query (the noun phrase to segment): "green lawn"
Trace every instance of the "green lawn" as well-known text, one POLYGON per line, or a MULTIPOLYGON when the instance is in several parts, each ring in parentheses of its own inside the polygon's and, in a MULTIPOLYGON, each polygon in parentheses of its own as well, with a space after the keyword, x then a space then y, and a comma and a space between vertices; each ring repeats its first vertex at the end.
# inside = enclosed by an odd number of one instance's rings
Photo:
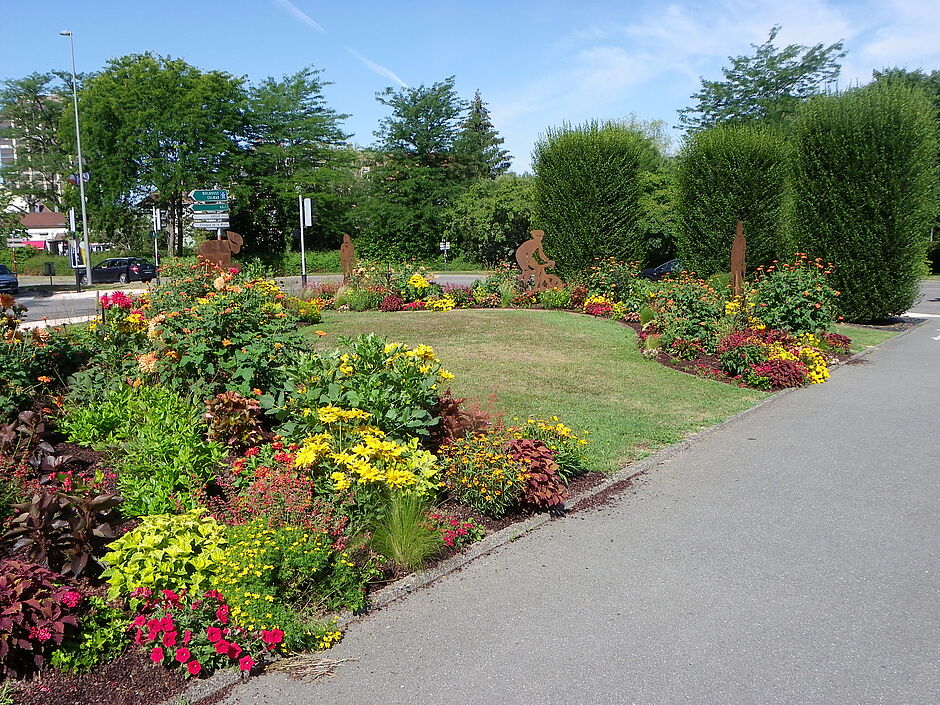
POLYGON ((898 331, 886 330, 881 330, 857 326, 850 324, 838 324, 833 327, 832 331, 848 336, 852 339, 852 352, 859 352, 876 345, 898 334, 898 331))
POLYGON ((457 376, 452 385, 455 395, 478 401, 484 409, 502 411, 506 420, 531 414, 546 417, 556 415, 577 430, 589 429, 596 468, 608 472, 748 407, 764 397, 765 393, 715 382, 680 373, 643 359, 636 349, 634 331, 612 321, 567 313, 517 310, 458 310, 447 313, 415 312, 395 313, 341 313, 325 310, 323 323, 313 327, 330 333, 315 343, 319 348, 336 346, 338 337, 374 332, 392 340, 414 345, 420 343, 431 344, 447 368, 457 376))

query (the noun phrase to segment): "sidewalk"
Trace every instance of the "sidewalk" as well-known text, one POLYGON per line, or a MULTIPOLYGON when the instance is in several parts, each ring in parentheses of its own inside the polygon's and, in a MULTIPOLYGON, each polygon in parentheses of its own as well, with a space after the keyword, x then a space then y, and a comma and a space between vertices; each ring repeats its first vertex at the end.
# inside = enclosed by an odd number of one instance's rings
POLYGON ((460 571, 352 625, 342 643, 324 655, 334 659, 355 658, 337 667, 336 676, 311 685, 271 673, 239 685, 223 703, 605 703, 638 702, 667 703, 923 703, 940 701, 940 585, 939 577, 940 435, 937 431, 940 387, 940 323, 934 320, 884 344, 857 364, 836 369, 830 382, 783 395, 656 466, 636 489, 604 509, 570 514, 481 558, 460 571))

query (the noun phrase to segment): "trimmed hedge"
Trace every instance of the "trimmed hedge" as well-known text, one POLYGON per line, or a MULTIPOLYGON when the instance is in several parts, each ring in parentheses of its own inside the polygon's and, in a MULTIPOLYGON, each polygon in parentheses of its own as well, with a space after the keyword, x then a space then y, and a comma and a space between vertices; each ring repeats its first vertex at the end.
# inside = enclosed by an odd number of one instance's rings
POLYGON ((783 241, 781 223, 786 174, 786 148, 783 136, 775 131, 751 124, 728 124, 692 134, 679 156, 678 173, 678 226, 677 253, 685 268, 705 277, 730 271, 730 251, 737 220, 743 221, 747 240, 746 263, 749 270, 768 263, 785 253, 788 248, 783 241))
POLYGON ((533 168, 538 178, 536 182, 537 221, 545 233, 545 250, 557 263, 557 270, 564 275, 581 271, 589 267, 596 257, 615 257, 625 260, 644 260, 646 243, 636 230, 641 211, 639 201, 642 190, 639 175, 656 169, 662 159, 654 142, 639 131, 618 123, 592 121, 576 127, 568 125, 546 131, 536 144, 533 153, 533 168))
POLYGON ((919 280, 925 272, 925 258, 934 206, 934 189, 936 182, 936 135, 931 104, 924 94, 898 82, 879 82, 837 95, 818 97, 804 106, 793 124, 793 153, 787 220, 797 246, 810 255, 836 264, 832 284, 843 292, 839 302, 841 314, 850 321, 878 320, 897 315, 909 309, 919 295, 919 280))

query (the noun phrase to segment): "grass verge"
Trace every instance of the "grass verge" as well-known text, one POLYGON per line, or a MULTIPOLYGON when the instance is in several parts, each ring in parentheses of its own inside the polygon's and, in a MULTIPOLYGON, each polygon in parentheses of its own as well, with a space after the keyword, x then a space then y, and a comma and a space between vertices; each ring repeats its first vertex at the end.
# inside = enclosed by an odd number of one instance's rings
POLYGON ((636 348, 634 331, 612 321, 567 313, 517 310, 458 310, 445 314, 425 312, 387 313, 341 313, 325 310, 323 322, 314 327, 330 333, 312 344, 320 348, 336 346, 338 337, 374 332, 391 340, 412 344, 431 344, 447 368, 457 376, 452 385, 454 394, 479 403, 486 410, 502 412, 506 420, 533 415, 545 418, 555 414, 577 431, 589 428, 594 467, 607 473, 753 405, 767 394, 683 374, 643 359, 636 348))
POLYGON ((852 352, 860 352, 876 345, 898 334, 898 330, 881 330, 874 328, 860 326, 856 326, 851 324, 838 324, 833 327, 833 331, 847 336, 852 339, 852 352))

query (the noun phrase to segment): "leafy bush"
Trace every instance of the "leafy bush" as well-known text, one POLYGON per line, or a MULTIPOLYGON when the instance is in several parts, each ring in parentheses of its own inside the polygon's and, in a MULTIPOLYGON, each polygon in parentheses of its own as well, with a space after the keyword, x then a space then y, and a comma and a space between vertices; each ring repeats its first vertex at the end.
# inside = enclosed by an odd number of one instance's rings
POLYGON ((724 315, 724 302, 722 296, 712 287, 701 280, 682 273, 677 280, 664 280, 648 292, 649 302, 648 306, 653 316, 650 325, 654 326, 662 344, 668 345, 676 339, 698 342, 708 354, 714 351, 718 341, 719 323, 724 315))
POLYGON ((105 547, 116 535, 115 530, 121 519, 115 510, 123 500, 119 496, 89 491, 83 494, 67 494, 63 492, 42 492, 35 494, 29 502, 15 505, 14 509, 19 513, 11 520, 9 529, 3 537, 3 542, 12 544, 12 551, 22 550, 31 561, 57 572, 78 577, 86 572, 93 577, 99 573, 98 559, 103 555, 105 547))
POLYGON ((835 318, 836 298, 841 294, 829 285, 828 279, 833 270, 819 260, 811 261, 804 253, 797 253, 794 262, 769 267, 759 272, 759 277, 754 285, 753 298, 756 316, 770 328, 786 330, 796 334, 826 331, 835 318))
POLYGON ((80 620, 80 631, 67 635, 60 646, 52 655, 50 663, 55 669, 71 673, 86 673, 117 657, 122 653, 129 642, 127 616, 123 610, 111 606, 99 596, 91 595, 83 602, 80 620))
POLYGON ((571 305, 571 294, 569 289, 564 287, 560 288, 553 288, 545 290, 539 293, 538 297, 538 301, 541 306, 546 309, 568 309, 571 305))
POLYGON ((787 158, 785 137, 777 132, 751 123, 723 125, 692 133, 678 159, 678 229, 677 252, 686 268, 703 276, 729 271, 731 247, 737 220, 743 221, 747 240, 746 261, 749 268, 768 263, 785 250, 780 225, 785 189, 787 158))
POLYGON ((78 618, 73 611, 82 599, 81 593, 62 582, 62 577, 40 566, 13 560, 0 561, 0 675, 19 677, 43 665, 52 651, 62 643, 69 627, 78 627, 78 618))
POLYGON ((839 302, 839 312, 851 321, 882 319, 907 311, 917 298, 935 202, 937 139, 932 107, 926 97, 915 88, 895 82, 879 81, 838 95, 818 96, 803 107, 794 121, 792 139, 794 155, 790 186, 789 225, 796 246, 813 258, 834 263, 833 286, 843 292, 839 302))
POLYGON ((221 393, 206 401, 206 411, 203 416, 209 427, 208 438, 229 447, 235 448, 255 445, 262 439, 260 422, 261 410, 260 403, 255 399, 247 398, 235 391, 221 393))
POLYGON ((558 264, 558 270, 562 275, 587 269, 595 256, 616 256, 629 260, 642 260, 645 255, 645 244, 637 231, 640 210, 639 201, 642 190, 639 179, 641 173, 655 170, 661 158, 653 141, 641 132, 627 125, 614 122, 599 123, 595 121, 578 126, 565 125, 557 129, 549 129, 536 143, 533 154, 533 168, 536 174, 536 208, 539 222, 545 233, 545 249, 558 264))
POLYGON ((393 437, 427 436, 438 421, 432 414, 439 397, 437 388, 453 377, 441 364, 430 346, 420 345, 412 349, 401 343, 388 343, 378 336, 371 334, 344 341, 347 351, 341 349, 304 355, 289 373, 292 388, 279 418, 288 421, 281 432, 289 437, 304 427, 306 418, 316 421, 311 410, 330 405, 346 409, 361 410, 371 415, 370 422, 393 437))
POLYGON ((440 421, 433 429, 428 445, 433 449, 439 448, 448 441, 465 437, 469 434, 477 434, 482 432, 490 426, 492 420, 491 415, 476 406, 467 405, 465 398, 455 398, 449 388, 441 396, 434 414, 440 421))
POLYGON ((495 517, 503 516, 510 507, 521 499, 525 489, 527 462, 512 460, 505 449, 509 440, 503 431, 490 430, 484 433, 455 440, 441 449, 441 459, 443 466, 443 478, 448 492, 463 504, 479 512, 495 517))
POLYGON ((771 358, 766 361, 753 365, 748 373, 751 378, 766 378, 769 387, 778 388, 785 388, 802 386, 806 382, 807 376, 807 368, 803 363, 797 360, 776 358, 771 358))
POLYGON ((324 634, 323 622, 327 611, 345 609, 357 610, 364 606, 365 596, 364 584, 375 574, 362 544, 354 541, 341 529, 327 524, 312 530, 290 525, 277 528, 269 526, 261 519, 245 525, 228 528, 229 546, 222 561, 218 583, 229 604, 231 625, 252 631, 279 628, 284 631, 284 647, 296 650, 312 647, 324 634))
POLYGON ((507 447, 507 454, 511 459, 525 463, 527 467, 525 485, 522 497, 522 502, 541 508, 552 509, 563 506, 568 496, 567 488, 559 473, 559 469, 552 452, 543 442, 524 438, 511 440, 507 447))
POLYGON ((485 531, 472 520, 463 521, 455 517, 430 511, 427 515, 428 524, 441 535, 444 546, 451 548, 462 548, 475 542, 481 540, 485 537, 485 531))
POLYGON ((145 516, 139 525, 110 544, 110 551, 102 559, 109 567, 101 576, 109 581, 109 599, 129 596, 137 588, 202 591, 210 587, 223 559, 226 541, 222 527, 212 517, 203 517, 204 509, 196 509, 183 514, 145 516))
POLYGON ((574 478, 589 471, 589 462, 584 450, 589 443, 587 439, 588 431, 584 430, 578 435, 555 415, 548 419, 534 418, 527 418, 524 426, 513 430, 517 437, 540 441, 552 451, 554 461, 558 466, 557 471, 566 485, 574 478))
POLYGON ((122 510, 132 516, 173 511, 181 507, 192 507, 195 496, 216 470, 223 456, 223 449, 218 443, 206 440, 207 429, 201 412, 194 402, 165 387, 125 387, 109 393, 97 406, 69 404, 61 424, 62 429, 72 441, 108 451, 118 474, 118 487, 125 501, 122 510))
POLYGON ((588 295, 601 296, 612 302, 620 301, 631 302, 634 298, 634 290, 638 284, 642 287, 643 280, 638 279, 639 268, 636 262, 624 263, 613 256, 605 259, 596 258, 594 263, 587 272, 584 281, 588 295))
POLYGON ((346 303, 350 310, 359 312, 368 310, 375 307, 381 299, 381 295, 374 291, 368 289, 350 288, 346 293, 345 299, 346 303))
POLYGON ((399 297, 391 294, 384 297, 381 302, 379 307, 382 312, 396 312, 401 310, 405 302, 399 297))

